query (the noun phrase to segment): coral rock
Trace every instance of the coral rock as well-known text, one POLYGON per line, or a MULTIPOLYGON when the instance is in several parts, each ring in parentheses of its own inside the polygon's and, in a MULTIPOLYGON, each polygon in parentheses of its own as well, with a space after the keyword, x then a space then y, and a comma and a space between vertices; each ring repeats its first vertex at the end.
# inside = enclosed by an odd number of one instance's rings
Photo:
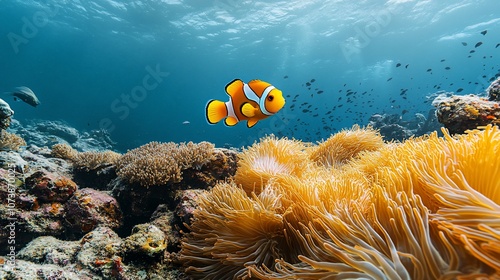
POLYGON ((488 94, 490 102, 491 101, 500 101, 500 77, 499 77, 490 85, 486 91, 488 94))
POLYGON ((167 246, 167 241, 164 232, 157 227, 153 225, 149 224, 140 224, 135 226, 132 230, 132 234, 124 240, 123 246, 125 252, 126 252, 130 255, 135 255, 139 257, 144 255, 151 256, 158 256, 163 253, 167 246))
POLYGON ((77 189, 76 184, 70 179, 66 177, 44 171, 39 171, 34 173, 26 179, 26 185, 30 190, 31 193, 38 197, 41 201, 46 202, 64 202, 69 199, 77 189))
POLYGON ((452 134, 463 134, 466 130, 475 129, 479 126, 485 126, 489 124, 498 124, 500 120, 500 104, 495 101, 489 101, 476 95, 456 96, 458 95, 447 96, 444 94, 435 98, 432 104, 437 108, 436 114, 439 122, 443 124, 452 134))
POLYGON ((117 202, 113 197, 103 192, 88 188, 85 188, 77 191, 64 205, 65 213, 65 220, 74 231, 84 233, 92 230, 99 225, 106 226, 113 228, 117 228, 121 226, 122 220, 122 214, 117 202))

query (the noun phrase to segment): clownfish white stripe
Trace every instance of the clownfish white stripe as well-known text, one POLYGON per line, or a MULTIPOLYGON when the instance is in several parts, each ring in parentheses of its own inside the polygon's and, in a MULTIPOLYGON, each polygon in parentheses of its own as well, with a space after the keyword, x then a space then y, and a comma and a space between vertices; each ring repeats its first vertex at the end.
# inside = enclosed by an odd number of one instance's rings
POLYGON ((255 103, 260 104, 260 99, 257 95, 250 87, 248 84, 244 84, 243 88, 243 92, 245 96, 248 100, 254 101, 255 103))
POLYGON ((269 94, 275 87, 273 86, 268 86, 264 91, 260 99, 259 106, 263 114, 267 115, 269 116, 274 114, 269 112, 268 112, 266 108, 265 107, 265 102, 269 94))
POLYGON ((232 117, 239 121, 239 120, 235 113, 232 101, 232 98, 230 97, 228 102, 225 103, 227 110, 228 116, 231 117, 232 117))

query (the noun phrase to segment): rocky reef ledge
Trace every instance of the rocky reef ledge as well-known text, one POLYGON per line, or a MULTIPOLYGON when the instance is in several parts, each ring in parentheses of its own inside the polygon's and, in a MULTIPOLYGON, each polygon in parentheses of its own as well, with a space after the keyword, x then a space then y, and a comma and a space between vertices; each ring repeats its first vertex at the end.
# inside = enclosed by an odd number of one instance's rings
POLYGON ((0 241, 0 279, 179 279, 183 277, 176 263, 176 254, 180 249, 180 237, 196 206, 195 200, 200 192, 234 175, 237 163, 236 151, 216 148, 211 143, 150 143, 123 154, 108 150, 112 143, 106 135, 97 133, 82 134, 62 122, 43 121, 22 126, 13 119, 10 132, 3 131, 0 155, 0 241))

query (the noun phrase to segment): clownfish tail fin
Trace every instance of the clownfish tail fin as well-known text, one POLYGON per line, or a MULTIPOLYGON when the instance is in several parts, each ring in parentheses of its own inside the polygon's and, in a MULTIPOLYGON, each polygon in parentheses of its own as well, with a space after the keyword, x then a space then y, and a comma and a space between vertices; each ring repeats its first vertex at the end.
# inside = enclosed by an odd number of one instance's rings
POLYGON ((209 124, 215 124, 227 117, 228 114, 226 106, 224 102, 217 100, 211 100, 207 103, 206 108, 206 118, 209 124))

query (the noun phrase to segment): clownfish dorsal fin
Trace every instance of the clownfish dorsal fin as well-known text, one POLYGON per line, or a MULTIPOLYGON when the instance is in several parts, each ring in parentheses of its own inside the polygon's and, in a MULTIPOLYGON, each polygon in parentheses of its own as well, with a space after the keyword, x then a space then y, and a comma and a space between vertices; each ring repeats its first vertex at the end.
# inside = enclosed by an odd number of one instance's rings
POLYGON ((254 126, 256 123, 257 125, 258 119, 254 119, 256 118, 252 119, 249 119, 247 122, 247 127, 250 128, 254 126))
POLYGON ((254 107, 249 103, 245 103, 241 108, 241 112, 245 117, 250 118, 255 116, 255 114, 256 108, 254 107))
POLYGON ((242 80, 238 79, 234 79, 234 80, 227 84, 225 88, 226 93, 230 96, 232 97, 238 94, 242 89, 244 84, 242 80))

